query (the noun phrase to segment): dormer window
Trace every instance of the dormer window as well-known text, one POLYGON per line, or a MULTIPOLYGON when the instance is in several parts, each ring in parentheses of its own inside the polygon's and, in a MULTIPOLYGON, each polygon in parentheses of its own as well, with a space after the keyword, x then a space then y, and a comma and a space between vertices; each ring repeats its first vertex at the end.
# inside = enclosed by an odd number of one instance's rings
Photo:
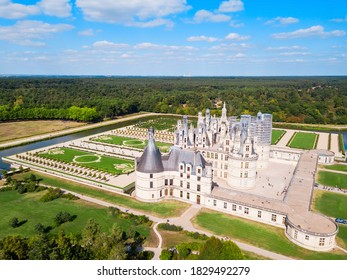
POLYGON ((249 152, 249 145, 246 145, 246 151, 249 152))

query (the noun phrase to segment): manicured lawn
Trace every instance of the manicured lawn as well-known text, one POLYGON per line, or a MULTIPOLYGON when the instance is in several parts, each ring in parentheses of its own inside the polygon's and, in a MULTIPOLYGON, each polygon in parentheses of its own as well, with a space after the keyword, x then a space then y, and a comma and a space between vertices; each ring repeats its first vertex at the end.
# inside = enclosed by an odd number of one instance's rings
POLYGON ((347 225, 340 225, 339 223, 338 243, 339 245, 344 248, 347 249, 347 225))
POLYGON ((172 217, 176 217, 183 213, 187 209, 189 205, 185 203, 177 201, 172 200, 162 201, 164 202, 148 203, 140 202, 133 198, 126 196, 114 194, 114 193, 97 189, 81 184, 58 178, 44 174, 36 172, 31 172, 23 174, 19 175, 16 175, 15 178, 21 178, 30 176, 31 173, 35 174, 37 177, 42 179, 40 182, 44 184, 62 188, 68 190, 81 194, 82 194, 115 204, 134 209, 139 210, 152 215, 165 218, 172 217))
POLYGON ((341 171, 347 172, 347 165, 343 164, 336 164, 332 165, 324 165, 323 167, 326 169, 341 171))
POLYGON ((278 143, 278 142, 283 136, 286 132, 285 130, 277 130, 273 129, 272 132, 272 136, 271 145, 274 145, 278 143))
POLYGON ((172 132, 174 128, 177 123, 177 119, 181 119, 182 118, 166 117, 159 117, 161 118, 157 118, 149 120, 143 122, 139 122, 135 125, 140 128, 145 128, 154 127, 155 130, 164 130, 168 129, 172 132))
MULTIPOLYGON (((91 139, 94 141, 110 144, 126 146, 134 148, 143 149, 147 146, 148 141, 146 140, 141 140, 133 138, 119 136, 111 135, 104 135, 91 139)), ((168 152, 171 145, 166 143, 158 142, 156 142, 156 146, 163 152, 168 152)))
POLYGON ((30 236, 35 234, 35 225, 40 222, 45 226, 51 226, 53 227, 51 232, 56 233, 61 229, 68 233, 71 232, 81 232, 89 219, 92 218, 106 231, 110 230, 113 224, 117 224, 122 230, 127 231, 131 228, 139 232, 144 236, 148 236, 150 232, 150 227, 142 225, 136 226, 131 219, 125 219, 111 216, 106 208, 96 205, 84 202, 82 200, 72 201, 60 198, 50 202, 42 202, 38 200, 46 191, 35 193, 20 194, 15 191, 9 191, 7 192, 0 192, 0 211, 1 215, 0 224, 0 238, 10 235, 15 235, 30 236), (76 215, 75 220, 63 224, 56 229, 53 226, 53 219, 59 211, 66 211, 72 215, 76 215), (12 228, 9 224, 9 220, 14 217, 18 217, 19 221, 28 220, 24 224, 17 228, 12 228))
POLYGON ((340 218, 347 219, 347 195, 340 194, 324 191, 319 190, 315 190, 314 192, 313 203, 313 208, 322 213, 330 217, 334 217, 334 218, 338 217, 340 218))
POLYGON ((0 138, 0 142, 10 141, 11 140, 28 137, 41 134, 54 132, 81 126, 85 125, 85 123, 75 122, 71 121, 51 120, 36 120, 34 121, 23 121, 9 122, 1 123, 0 138))
POLYGON ((337 252, 325 253, 316 252, 304 249, 294 244, 286 238, 283 229, 247 220, 242 219, 229 215, 209 210, 202 210, 194 219, 194 223, 201 228, 206 229, 217 235, 223 236, 227 236, 233 239, 248 243, 261 248, 298 259, 347 259, 347 254, 337 252))
POLYGON ((318 174, 318 182, 323 185, 328 186, 336 187, 340 188, 347 189, 347 174, 343 174, 325 171, 319 171, 318 174))
POLYGON ((55 160, 59 160, 68 163, 75 163, 81 166, 87 167, 98 170, 114 174, 119 174, 131 172, 134 170, 134 162, 131 160, 129 160, 113 157, 90 153, 83 151, 63 147, 61 148, 55 148, 51 149, 46 152, 39 154, 41 157, 55 160))
POLYGON ((316 138, 319 136, 316 134, 312 133, 296 132, 294 136, 288 145, 288 146, 292 148, 307 149, 313 149, 315 146, 316 138))

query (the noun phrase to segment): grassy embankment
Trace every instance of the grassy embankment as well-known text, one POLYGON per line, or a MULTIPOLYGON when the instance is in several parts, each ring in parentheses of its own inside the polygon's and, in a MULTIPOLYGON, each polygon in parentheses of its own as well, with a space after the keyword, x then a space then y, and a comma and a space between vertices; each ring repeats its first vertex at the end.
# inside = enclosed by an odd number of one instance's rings
POLYGON ((229 215, 209 210, 202 210, 194 219, 194 224, 198 227, 210 231, 215 234, 222 236, 227 236, 235 240, 243 242, 271 251, 294 258, 301 259, 347 259, 347 255, 339 251, 335 251, 327 253, 310 251, 298 246, 293 243, 285 236, 284 229, 279 228, 239 218, 229 215))
POLYGON ((81 184, 58 178, 37 172, 31 172, 14 176, 14 178, 21 178, 30 176, 31 173, 35 174, 37 178, 40 178, 42 184, 58 187, 77 193, 92 197, 98 199, 121 206, 130 208, 141 211, 145 213, 164 218, 172 217, 176 217, 180 215, 187 209, 189 205, 185 203, 177 201, 172 200, 168 200, 161 202, 151 203, 147 203, 141 202, 133 198, 126 196, 120 195, 104 190, 97 189, 81 184))

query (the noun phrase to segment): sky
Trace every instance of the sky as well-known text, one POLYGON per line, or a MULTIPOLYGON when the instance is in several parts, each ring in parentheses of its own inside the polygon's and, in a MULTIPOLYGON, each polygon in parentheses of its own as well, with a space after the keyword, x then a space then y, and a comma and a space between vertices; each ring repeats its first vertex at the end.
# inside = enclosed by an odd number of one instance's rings
POLYGON ((347 0, 227 0, 223 1, 211 0, 38 0, 0 0, 0 75, 98 75, 143 76, 282 76, 347 75, 347 0))

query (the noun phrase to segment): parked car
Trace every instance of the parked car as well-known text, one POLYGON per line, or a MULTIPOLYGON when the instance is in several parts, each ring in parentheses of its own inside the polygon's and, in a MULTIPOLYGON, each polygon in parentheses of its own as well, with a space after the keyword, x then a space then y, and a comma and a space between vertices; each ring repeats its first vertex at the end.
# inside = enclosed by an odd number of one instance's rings
POLYGON ((341 218, 337 218, 336 217, 335 222, 343 224, 347 224, 347 220, 341 218))

